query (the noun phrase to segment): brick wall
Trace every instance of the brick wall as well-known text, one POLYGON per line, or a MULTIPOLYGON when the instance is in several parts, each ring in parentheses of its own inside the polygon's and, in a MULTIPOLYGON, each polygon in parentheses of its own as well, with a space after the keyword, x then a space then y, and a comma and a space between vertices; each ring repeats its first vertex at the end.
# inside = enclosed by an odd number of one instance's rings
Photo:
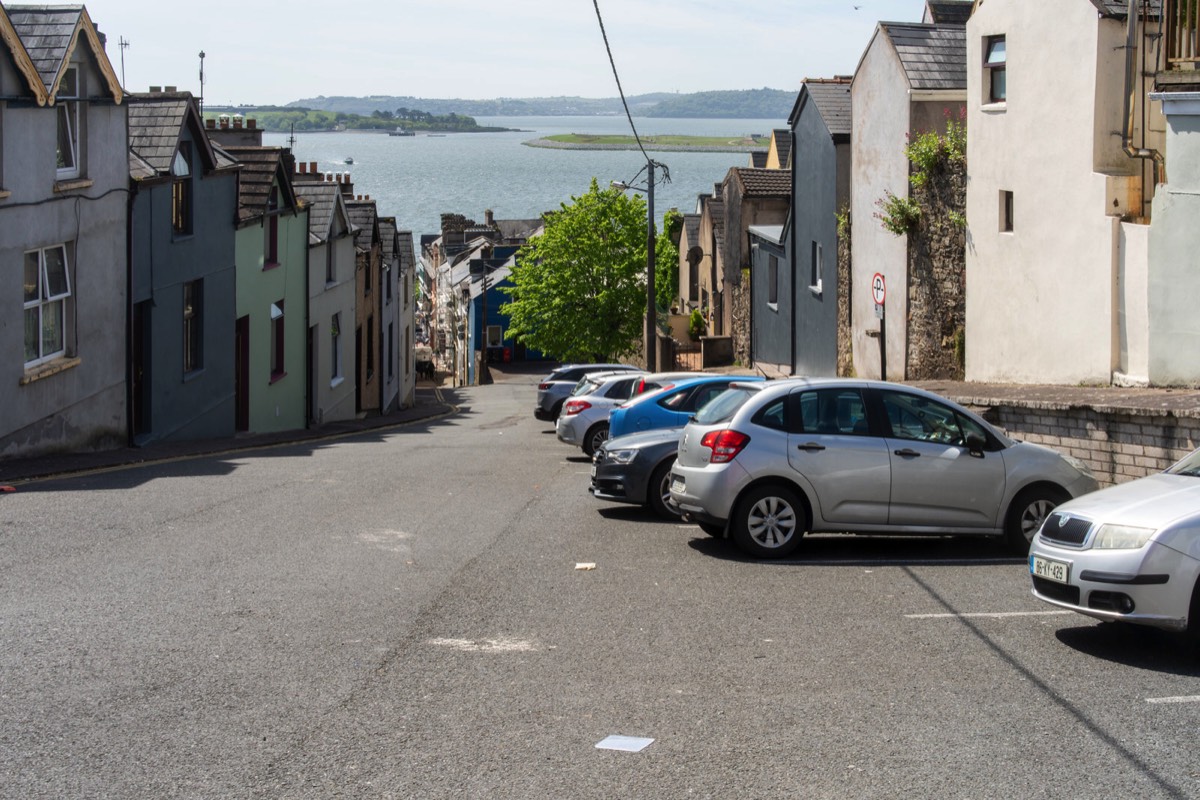
POLYGON ((1082 408, 1041 408, 1014 404, 991 406, 982 415, 1016 439, 1048 446, 1085 462, 1103 486, 1121 483, 1161 471, 1200 446, 1200 417, 1168 415, 1082 408))

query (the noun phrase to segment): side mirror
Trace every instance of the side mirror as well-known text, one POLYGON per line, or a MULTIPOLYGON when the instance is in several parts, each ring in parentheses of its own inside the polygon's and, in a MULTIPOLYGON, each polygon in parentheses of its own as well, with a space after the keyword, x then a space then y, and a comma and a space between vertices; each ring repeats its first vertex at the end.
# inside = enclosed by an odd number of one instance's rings
POLYGON ((966 446, 969 453, 973 456, 982 458, 984 454, 984 449, 986 445, 986 439, 980 434, 976 432, 969 432, 966 436, 966 446))

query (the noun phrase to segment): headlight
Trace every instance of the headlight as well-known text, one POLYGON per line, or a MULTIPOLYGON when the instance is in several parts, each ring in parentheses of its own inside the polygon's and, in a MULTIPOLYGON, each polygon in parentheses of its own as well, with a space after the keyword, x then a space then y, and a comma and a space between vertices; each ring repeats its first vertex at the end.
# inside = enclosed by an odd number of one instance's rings
POLYGON ((1155 533, 1155 529, 1120 525, 1105 524, 1098 529, 1092 545, 1093 549, 1137 549, 1143 547, 1155 533))
POLYGON ((608 456, 609 460, 615 463, 625 465, 633 461, 639 451, 632 449, 622 449, 608 452, 608 456))
POLYGON ((1071 466, 1079 472, 1089 477, 1094 477, 1094 476, 1089 467, 1080 459, 1067 455, 1063 455, 1064 460, 1071 466))

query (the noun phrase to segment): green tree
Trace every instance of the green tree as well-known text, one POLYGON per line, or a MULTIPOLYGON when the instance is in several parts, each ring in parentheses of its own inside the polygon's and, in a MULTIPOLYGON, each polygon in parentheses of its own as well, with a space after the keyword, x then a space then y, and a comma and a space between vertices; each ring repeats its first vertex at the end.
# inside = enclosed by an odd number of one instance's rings
POLYGON ((683 224, 683 216, 677 209, 671 208, 664 216, 662 233, 656 238, 655 259, 655 285, 656 303, 661 308, 669 308, 679 296, 679 272, 678 265, 679 255, 678 246, 683 224))
POLYGON ((611 361, 635 352, 642 338, 645 307, 646 205, 642 197, 615 189, 601 190, 593 177, 589 190, 546 217, 544 231, 520 250, 512 276, 513 286, 505 289, 511 299, 500 308, 509 318, 509 333, 524 345, 564 361, 611 361))

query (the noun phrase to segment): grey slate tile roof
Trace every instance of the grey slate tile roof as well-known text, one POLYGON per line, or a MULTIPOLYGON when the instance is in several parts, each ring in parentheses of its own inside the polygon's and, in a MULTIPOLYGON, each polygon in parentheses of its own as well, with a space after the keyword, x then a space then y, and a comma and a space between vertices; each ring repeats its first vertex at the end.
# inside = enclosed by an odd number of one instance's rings
POLYGON ((399 261, 401 271, 406 273, 414 267, 415 263, 414 240, 412 231, 408 230, 397 230, 397 244, 399 261))
POLYGON ((741 182, 743 189, 742 197, 786 197, 791 195, 792 183, 790 170, 778 169, 759 169, 734 167, 729 170, 741 182))
POLYGON ((76 30, 80 23, 83 12, 83 5, 34 5, 28 6, 6 5, 8 15, 47 90, 52 92, 60 69, 70 52, 76 30))
POLYGON ((791 131, 786 128, 773 130, 772 138, 775 144, 776 150, 781 167, 786 167, 789 163, 791 147, 791 131))
MULTIPOLYGON (((281 170, 283 147, 264 147, 227 145, 222 148, 242 166, 239 181, 239 221, 243 222, 261 217, 266 213, 271 190, 281 170)), ((291 207, 295 204, 287 181, 280 180, 278 203, 281 208, 291 207)))
POLYGON ((701 214, 683 214, 683 220, 685 233, 688 241, 692 247, 698 246, 699 242, 701 218, 701 214))
POLYGON ((766 151, 761 151, 757 150, 750 153, 750 163, 753 168, 765 168, 769 153, 766 151))
POLYGON ((332 227, 333 217, 341 191, 337 184, 329 182, 298 182, 293 185, 297 197, 309 205, 309 221, 310 245, 317 244, 327 241, 332 227))
POLYGON ((129 136, 130 151, 142 159, 158 174, 168 174, 180 139, 182 129, 189 111, 190 95, 181 94, 159 95, 130 94, 128 98, 129 136))
POLYGON ((833 79, 806 79, 804 85, 831 134, 836 136, 842 134, 849 135, 852 131, 851 93, 850 95, 851 78, 835 78, 833 79))
POLYGON ((352 225, 356 228, 355 237, 356 246, 367 251, 373 246, 373 239, 376 229, 377 208, 375 201, 347 200, 346 205, 348 216, 352 225))
POLYGON ((927 0, 927 16, 932 23, 940 24, 965 25, 969 19, 973 6, 972 0, 927 0))
POLYGON ((387 217, 379 216, 378 222, 381 240, 382 260, 385 265, 390 265, 396 257, 396 221, 394 217, 387 217))
POLYGON ((880 22, 880 29, 893 45, 912 88, 918 90, 956 89, 965 91, 967 84, 965 29, 961 26, 912 23, 880 22))

